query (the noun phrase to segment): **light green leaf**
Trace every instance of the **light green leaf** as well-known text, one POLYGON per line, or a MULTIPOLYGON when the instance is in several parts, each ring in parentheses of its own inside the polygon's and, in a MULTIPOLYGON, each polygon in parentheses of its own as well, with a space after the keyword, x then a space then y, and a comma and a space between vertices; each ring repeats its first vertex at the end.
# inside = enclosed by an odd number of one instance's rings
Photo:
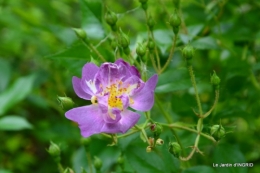
POLYGON ((16 131, 26 129, 31 129, 32 127, 32 126, 25 118, 17 116, 11 115, 7 115, 9 116, 6 116, 0 119, 0 130, 9 130, 16 131))
POLYGON ((100 0, 94 0, 96 1, 90 0, 80 0, 82 15, 82 28, 86 31, 88 36, 92 38, 100 39, 104 37, 104 30, 102 26, 101 20, 102 14, 102 1, 100 0))
POLYGON ((31 92, 33 85, 33 83, 35 79, 35 75, 28 75, 30 76, 22 77, 16 80, 12 86, 2 93, 0 95, 0 115, 2 115, 17 103, 21 101, 31 92))
POLYGON ((3 59, 0 59, 0 92, 2 92, 7 86, 9 82, 11 73, 11 68, 9 63, 7 63, 9 62, 3 59))
POLYGON ((199 39, 192 42, 191 41, 191 45, 195 47, 197 49, 217 49, 218 47, 218 43, 217 45, 216 39, 210 36, 208 37, 204 37, 199 39))
POLYGON ((157 93, 164 93, 171 92, 175 91, 188 89, 190 87, 190 83, 191 83, 189 78, 187 69, 185 68, 179 68, 177 69, 172 69, 166 72, 159 76, 159 80, 155 91, 157 93))

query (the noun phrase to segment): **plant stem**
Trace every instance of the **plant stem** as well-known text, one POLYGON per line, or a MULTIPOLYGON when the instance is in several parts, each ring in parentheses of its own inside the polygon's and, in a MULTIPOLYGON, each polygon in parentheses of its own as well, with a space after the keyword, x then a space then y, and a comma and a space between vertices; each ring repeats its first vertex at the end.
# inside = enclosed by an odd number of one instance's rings
POLYGON ((173 39, 173 43, 171 48, 169 56, 166 62, 163 67, 159 72, 160 75, 167 67, 171 61, 172 60, 174 51, 176 46, 177 38, 178 35, 176 35, 178 34, 174 35, 173 39))
MULTIPOLYGON (((194 129, 181 125, 177 123, 169 124, 160 123, 160 125, 170 128, 174 128, 186 130, 194 133, 198 134, 198 131, 194 129)), ((217 142, 213 137, 204 133, 200 133, 200 135, 210 140, 215 143, 216 142, 217 142)))
POLYGON ((95 52, 100 59, 101 61, 106 62, 106 60, 97 50, 91 43, 89 45, 91 49, 95 52))
POLYGON ((202 116, 203 114, 203 113, 200 100, 197 87, 196 84, 195 76, 194 75, 192 65, 189 65, 188 68, 189 73, 191 78, 191 80, 194 90, 197 104, 199 111, 199 115, 202 116))
POLYGON ((64 171, 64 169, 62 165, 60 164, 62 163, 58 163, 58 169, 60 173, 63 173, 64 171))
POLYGON ((217 88, 215 91, 215 99, 213 104, 210 110, 203 115, 202 118, 207 118, 205 117, 209 116, 216 106, 218 102, 219 98, 219 91, 217 88))

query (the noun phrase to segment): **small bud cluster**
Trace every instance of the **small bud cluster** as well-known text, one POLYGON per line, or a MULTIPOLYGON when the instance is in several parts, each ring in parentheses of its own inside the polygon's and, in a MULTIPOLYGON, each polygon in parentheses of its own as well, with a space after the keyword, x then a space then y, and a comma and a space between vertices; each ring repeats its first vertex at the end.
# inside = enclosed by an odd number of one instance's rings
POLYGON ((68 110, 66 109, 71 109, 74 105, 74 103, 71 98, 67 97, 59 97, 58 95, 58 99, 57 97, 59 104, 60 102, 60 105, 63 109, 68 110))
POLYGON ((79 28, 73 28, 74 31, 77 36, 80 40, 82 40, 87 43, 89 42, 89 40, 86 33, 83 29, 79 28))
POLYGON ((154 137, 152 138, 153 137, 149 137, 148 142, 149 142, 149 146, 147 146, 146 150, 147 152, 151 152, 154 148, 154 147, 158 146, 162 146, 164 144, 164 140, 160 138, 159 137, 162 132, 162 127, 161 125, 157 123, 154 123, 150 125, 150 129, 153 133, 154 137))

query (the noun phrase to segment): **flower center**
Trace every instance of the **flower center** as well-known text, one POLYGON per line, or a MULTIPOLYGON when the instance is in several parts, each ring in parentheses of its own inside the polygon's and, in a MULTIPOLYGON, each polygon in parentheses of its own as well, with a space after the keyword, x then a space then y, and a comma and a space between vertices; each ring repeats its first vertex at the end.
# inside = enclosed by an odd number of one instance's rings
POLYGON ((115 107, 121 109, 119 110, 123 110, 123 103, 121 99, 118 97, 121 96, 123 92, 122 93, 122 89, 118 89, 118 87, 114 84, 109 88, 107 88, 109 93, 110 93, 108 100, 108 105, 111 107, 115 107))

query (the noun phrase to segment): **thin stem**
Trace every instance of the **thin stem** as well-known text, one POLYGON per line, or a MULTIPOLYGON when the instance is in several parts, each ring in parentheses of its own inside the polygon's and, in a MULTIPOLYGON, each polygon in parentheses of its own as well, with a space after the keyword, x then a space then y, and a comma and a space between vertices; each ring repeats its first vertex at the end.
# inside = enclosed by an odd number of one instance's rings
MULTIPOLYGON (((156 44, 155 45, 155 50, 154 48, 155 52, 156 58, 158 66, 158 70, 160 71, 161 67, 159 55, 158 50, 156 44)), ((156 43, 155 40, 155 38, 153 32, 151 32, 152 39, 154 43, 156 43)))
POLYGON ((92 170, 92 161, 91 156, 89 152, 86 152, 87 159, 89 167, 90 173, 94 172, 92 170))
POLYGON ((217 88, 215 91, 215 99, 213 104, 210 110, 203 115, 202 118, 205 118, 211 114, 211 113, 215 108, 218 102, 219 98, 219 91, 217 88))
POLYGON ((167 67, 171 61, 172 60, 174 51, 176 46, 177 38, 178 35, 176 34, 173 38, 173 42, 170 52, 169 56, 166 62, 163 67, 160 71, 159 74, 161 74, 167 67))
POLYGON ((62 165, 60 164, 62 163, 58 163, 58 169, 60 173, 63 173, 64 171, 64 169, 62 165))
POLYGON ((189 65, 188 68, 191 79, 191 80, 195 93, 196 100, 199 111, 199 115, 202 116, 203 114, 203 113, 200 100, 197 87, 196 84, 195 75, 194 77, 193 69, 191 65, 189 65))
MULTIPOLYGON (((160 125, 171 128, 175 129, 173 128, 181 129, 192 132, 198 134, 198 131, 194 129, 181 125, 177 123, 169 124, 160 123, 160 125)), ((204 133, 200 133, 200 135, 210 140, 215 143, 216 142, 217 142, 213 137, 209 135, 204 133)))
POLYGON ((149 50, 149 55, 147 56, 149 56, 152 63, 153 67, 157 73, 159 72, 156 66, 156 65, 153 54, 152 53, 151 54, 149 50))
POLYGON ((100 59, 101 61, 106 62, 106 60, 97 50, 90 42, 89 46, 97 55, 100 59))
POLYGON ((156 104, 157 104, 159 108, 162 113, 162 114, 168 123, 172 123, 173 122, 170 115, 166 112, 161 103, 157 95, 155 95, 156 99, 155 98, 156 104))

